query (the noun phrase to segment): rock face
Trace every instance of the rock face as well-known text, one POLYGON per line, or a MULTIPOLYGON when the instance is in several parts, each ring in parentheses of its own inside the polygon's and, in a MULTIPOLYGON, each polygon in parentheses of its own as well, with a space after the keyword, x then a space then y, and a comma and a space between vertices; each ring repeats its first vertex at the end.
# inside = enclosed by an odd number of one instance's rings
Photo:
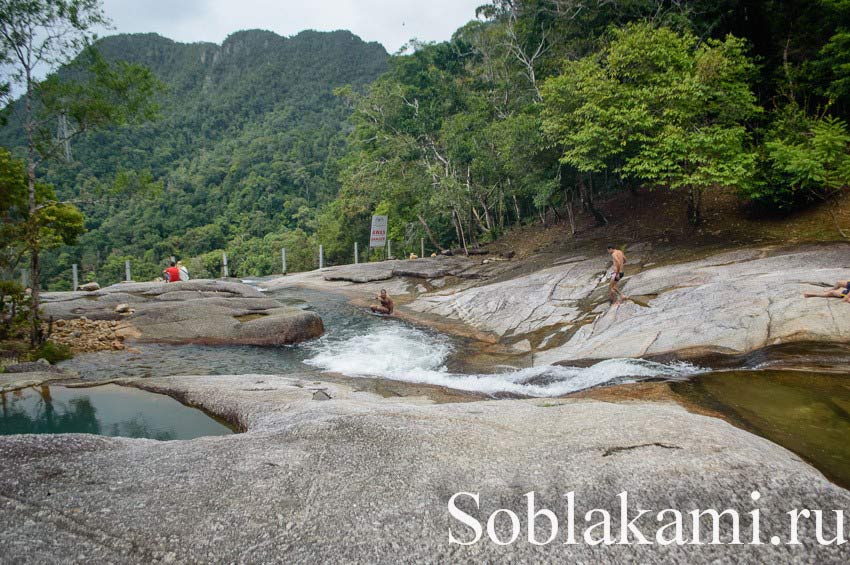
POLYGON ((96 282, 89 282, 91 283, 86 283, 80 286, 79 289, 86 292, 91 292, 96 291, 101 289, 100 285, 96 282))
POLYGON ((118 339, 108 339, 106 344, 110 349, 125 336, 153 342, 266 345, 280 345, 300 342, 320 336, 324 330, 321 319, 316 313, 288 306, 267 297, 252 287, 241 283, 210 280, 193 280, 177 283, 131 283, 115 285, 92 293, 47 293, 43 294, 45 316, 52 316, 57 319, 70 319, 84 317, 94 320, 121 320, 116 331, 118 339))
POLYGON ((663 354, 745 353, 770 345, 801 341, 850 342, 850 305, 837 299, 802 298, 804 291, 821 291, 838 281, 850 278, 850 270, 840 267, 846 264, 850 246, 838 245, 769 255, 750 250, 720 254, 705 260, 648 270, 631 277, 622 288, 626 295, 648 298, 645 307, 632 301, 606 310, 591 324, 581 327, 565 345, 540 353, 537 360, 540 364, 579 358, 639 357, 663 354))
POLYGON ((408 306, 411 310, 456 319, 478 329, 493 333, 500 337, 506 337, 533 332, 546 327, 577 320, 582 314, 580 302, 588 297, 594 290, 606 265, 606 258, 600 257, 595 259, 583 260, 549 268, 506 281, 482 285, 459 291, 452 289, 431 294, 420 298, 408 306))
MULTIPOLYGON (((51 562, 72 559, 77 562, 455 562, 707 563, 712 562, 788 563, 792 562, 847 563, 848 545, 818 545, 812 519, 801 519, 799 546, 771 545, 770 536, 788 541, 788 510, 823 509, 826 538, 834 537, 834 511, 850 507, 850 493, 834 485, 788 451, 716 419, 690 414, 678 406, 646 403, 615 404, 592 401, 507 400, 433 405, 421 399, 383 399, 339 385, 323 385, 330 399, 316 401, 309 381, 291 378, 243 375, 144 379, 144 387, 168 392, 243 423, 248 433, 168 442, 78 435, 0 437, 0 539, 6 561, 51 562), (594 547, 584 543, 582 533, 601 517, 583 518, 589 509, 605 509, 612 518, 612 536, 621 540, 619 495, 627 492, 630 521, 642 508, 650 511, 634 524, 652 542, 660 525, 655 515, 664 508, 682 511, 685 540, 693 539, 690 511, 735 509, 741 517, 741 541, 751 540, 749 512, 758 507, 762 545, 729 545, 729 520, 721 521, 722 545, 639 545, 631 534, 631 544, 594 547), (547 545, 535 546, 527 541, 527 497, 534 491, 536 508, 551 508, 559 520, 559 537, 547 545), (488 539, 486 519, 500 507, 517 513, 522 526, 516 542, 500 547, 488 539), (479 508, 467 497, 457 504, 482 524, 482 540, 468 547, 449 543, 449 533, 463 541, 472 540, 472 530, 449 515, 448 500, 461 491, 479 494, 479 508), (576 545, 566 545, 566 493, 575 492, 576 545), (756 489, 762 497, 756 504, 749 496, 756 489)), ((509 517, 502 512, 495 530, 501 540, 510 540, 509 517)), ((712 519, 706 518, 698 529, 702 541, 711 539, 712 519)), ((548 520, 538 517, 537 540, 549 538, 548 520)))
POLYGON ((470 288, 451 288, 422 295, 404 307, 415 312, 447 317, 502 338, 519 339, 528 335, 535 349, 535 365, 590 358, 639 357, 666 354, 746 353, 769 345, 799 341, 850 342, 850 305, 835 299, 802 299, 802 292, 822 290, 850 277, 850 271, 845 267, 850 250, 847 244, 789 250, 746 249, 718 254, 703 260, 640 270, 641 253, 630 252, 623 291, 636 299, 617 307, 608 307, 607 286, 601 278, 610 262, 608 256, 564 258, 555 266, 499 282, 486 282, 470 288))

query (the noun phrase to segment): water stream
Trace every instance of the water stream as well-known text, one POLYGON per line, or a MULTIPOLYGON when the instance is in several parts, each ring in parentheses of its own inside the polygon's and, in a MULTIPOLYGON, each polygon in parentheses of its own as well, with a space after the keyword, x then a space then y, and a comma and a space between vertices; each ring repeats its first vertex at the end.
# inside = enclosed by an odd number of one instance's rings
POLYGON ((465 359, 476 350, 476 345, 465 340, 450 337, 427 328, 417 327, 395 318, 378 317, 349 304, 345 297, 307 290, 289 290, 270 295, 282 301, 299 307, 315 309, 325 321, 326 333, 322 338, 299 346, 277 347, 173 345, 141 344, 141 353, 121 352, 105 352, 83 355, 63 363, 62 367, 77 371, 86 379, 100 379, 124 376, 142 377, 180 375, 249 374, 287 374, 317 376, 327 372, 353 377, 388 379, 412 383, 433 385, 488 395, 552 397, 604 384, 630 382, 638 379, 687 377, 700 371, 697 367, 684 363, 665 364, 633 359, 611 359, 586 368, 555 366, 523 367, 525 360, 515 366, 509 363, 494 366, 486 373, 470 371, 465 359))
POLYGON ((479 350, 477 344, 391 318, 377 317, 349 304, 345 297, 307 290, 287 290, 269 295, 296 306, 314 309, 323 317, 327 332, 321 339, 297 346, 275 348, 183 346, 141 344, 141 353, 111 352, 83 355, 62 364, 89 379, 132 376, 243 374, 289 374, 321 379, 339 375, 365 383, 397 383, 401 386, 433 385, 489 397, 551 397, 600 386, 648 380, 670 382, 670 388, 686 402, 723 415, 727 420, 795 451, 842 485, 850 486, 850 450, 846 440, 850 431, 850 348, 812 344, 766 350, 740 359, 728 359, 718 364, 709 363, 715 370, 681 362, 663 363, 632 359, 611 359, 586 367, 553 366, 527 367, 527 358, 501 359, 482 369, 481 363, 471 364, 466 361, 479 350))

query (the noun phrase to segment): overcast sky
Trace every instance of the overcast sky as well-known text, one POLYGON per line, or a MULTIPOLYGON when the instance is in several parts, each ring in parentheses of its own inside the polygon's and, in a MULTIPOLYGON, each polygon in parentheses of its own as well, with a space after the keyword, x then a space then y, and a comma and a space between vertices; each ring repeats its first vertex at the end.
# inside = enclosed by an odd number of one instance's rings
POLYGON ((456 29, 475 17, 475 9, 487 0, 196 0, 103 0, 104 10, 116 29, 100 32, 101 36, 119 33, 154 32, 180 42, 206 41, 220 43, 232 32, 245 29, 265 29, 284 36, 290 36, 306 29, 329 31, 341 29, 349 30, 366 41, 376 41, 384 45, 388 52, 394 53, 412 38, 427 41, 447 41, 456 29))

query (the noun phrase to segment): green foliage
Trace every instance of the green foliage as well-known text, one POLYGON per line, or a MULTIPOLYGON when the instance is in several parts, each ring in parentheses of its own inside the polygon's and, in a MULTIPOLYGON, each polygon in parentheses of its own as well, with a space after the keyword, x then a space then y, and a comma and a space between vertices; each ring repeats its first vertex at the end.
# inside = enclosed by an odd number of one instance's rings
POLYGON ((750 194, 751 198, 770 201, 780 207, 786 207, 800 201, 810 201, 814 198, 826 199, 850 184, 850 133, 845 122, 835 117, 809 118, 797 107, 791 106, 779 112, 764 144, 764 151, 769 167, 767 181, 750 194))
POLYGON ((33 361, 40 359, 44 359, 53 364, 64 360, 71 359, 73 356, 69 346, 47 341, 37 348, 33 350, 28 354, 28 358, 33 361))
MULTIPOLYGON (((256 249, 243 244, 244 240, 284 240, 291 231, 293 245, 299 245, 317 229, 317 208, 337 196, 337 161, 343 157, 346 119, 350 111, 342 99, 332 96, 333 89, 350 83, 356 89, 370 82, 386 69, 386 53, 378 44, 366 44, 347 32, 321 33, 307 31, 288 39, 268 32, 250 31, 232 34, 221 46, 209 44, 179 44, 152 34, 108 37, 95 44, 112 69, 127 64, 148 67, 167 88, 150 92, 162 116, 156 123, 125 119, 122 126, 81 133, 70 144, 71 161, 53 161, 43 170, 62 198, 78 201, 86 214, 88 231, 76 248, 61 249, 47 256, 45 271, 51 289, 66 285, 71 273, 58 259, 63 252, 87 274, 103 282, 124 276, 119 257, 133 257, 133 278, 156 274, 171 254, 187 261, 211 251, 234 248, 230 268, 261 270, 279 265, 280 248, 266 250, 267 259, 258 263, 237 253, 256 249)), ((19 148, 23 140, 13 129, 14 112, 8 128, 0 130, 0 143, 19 148)), ((88 76, 69 67, 58 74, 59 78, 88 76)), ((290 269, 307 262, 295 261, 296 249, 287 249, 293 258, 290 269)), ((221 273, 219 267, 199 271, 221 273)))
MULTIPOLYGON (((841 129, 818 118, 827 112, 846 121, 850 108, 850 5, 844 0, 793 1, 683 0, 574 1, 570 0, 493 0, 478 9, 479 18, 458 29, 450 41, 436 44, 411 43, 407 51, 389 59, 380 45, 364 43, 347 32, 304 32, 288 39, 258 30, 236 32, 221 44, 182 45, 152 34, 109 37, 96 43, 97 53, 66 50, 81 56, 42 84, 37 116, 52 116, 37 138, 46 155, 68 152, 72 160, 52 160, 39 166, 41 184, 56 186, 57 200, 80 201, 88 230, 75 246, 48 251, 45 272, 51 288, 68 288, 70 264, 80 263, 83 278, 107 283, 123 279, 123 260, 132 257, 134 279, 158 277, 168 256, 175 255, 187 263, 194 278, 221 275, 221 252, 227 252, 233 276, 254 276, 280 271, 280 247, 287 247, 289 271, 315 268, 318 243, 324 244, 326 263, 351 262, 354 242, 365 252, 371 214, 387 213, 395 255, 418 252, 421 237, 430 249, 491 241, 512 225, 536 221, 548 212, 579 204, 605 221, 592 202, 602 194, 641 183, 690 193, 692 220, 697 220, 703 191, 726 186, 773 206, 789 206, 836 189, 843 179, 838 139, 841 129), (74 134, 71 145, 53 143, 60 115, 74 134), (158 107, 161 120, 145 122, 158 107)), ((22 134, 23 104, 11 104, 0 142, 22 155, 26 144, 22 134)), ((80 7, 99 10, 99 2, 87 0, 80 7)))
POLYGON ((736 38, 700 42, 692 35, 646 24, 631 24, 613 32, 612 40, 604 50, 575 62, 567 62, 562 76, 550 79, 544 86, 544 129, 552 141, 564 147, 562 162, 583 171, 595 172, 611 170, 625 178, 639 179, 659 186, 690 191, 692 200, 690 215, 695 224, 699 221, 699 204, 702 191, 719 186, 744 186, 751 182, 756 156, 747 146, 746 121, 760 112, 748 83, 754 65, 746 58, 744 42, 736 38))
POLYGON ((28 314, 30 302, 24 288, 16 282, 10 281, 0 280, 0 339, 14 338, 18 337, 24 332, 28 314))
POLYGON ((9 273, 17 266, 23 256, 33 252, 52 249, 64 245, 74 245, 79 237, 84 231, 84 217, 74 205, 56 202, 56 197, 52 187, 42 183, 37 184, 35 198, 36 208, 34 213, 30 213, 27 204, 27 183, 24 162, 13 158, 6 149, 0 148, 0 223, 0 243, 4 250, 0 258, 0 269, 9 273))

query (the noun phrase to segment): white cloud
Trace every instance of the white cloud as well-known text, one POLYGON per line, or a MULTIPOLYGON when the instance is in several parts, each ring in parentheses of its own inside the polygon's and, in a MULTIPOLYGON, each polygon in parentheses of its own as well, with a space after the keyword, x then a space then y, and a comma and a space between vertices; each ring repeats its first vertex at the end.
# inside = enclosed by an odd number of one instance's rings
POLYGON ((116 28, 103 34, 121 33, 154 32, 180 42, 208 41, 218 43, 231 33, 244 29, 266 29, 285 36, 293 35, 305 29, 325 31, 344 29, 351 31, 366 41, 379 41, 392 54, 413 37, 427 42, 448 40, 456 29, 475 17, 475 8, 486 0, 189 0, 104 0, 104 10, 116 28))

